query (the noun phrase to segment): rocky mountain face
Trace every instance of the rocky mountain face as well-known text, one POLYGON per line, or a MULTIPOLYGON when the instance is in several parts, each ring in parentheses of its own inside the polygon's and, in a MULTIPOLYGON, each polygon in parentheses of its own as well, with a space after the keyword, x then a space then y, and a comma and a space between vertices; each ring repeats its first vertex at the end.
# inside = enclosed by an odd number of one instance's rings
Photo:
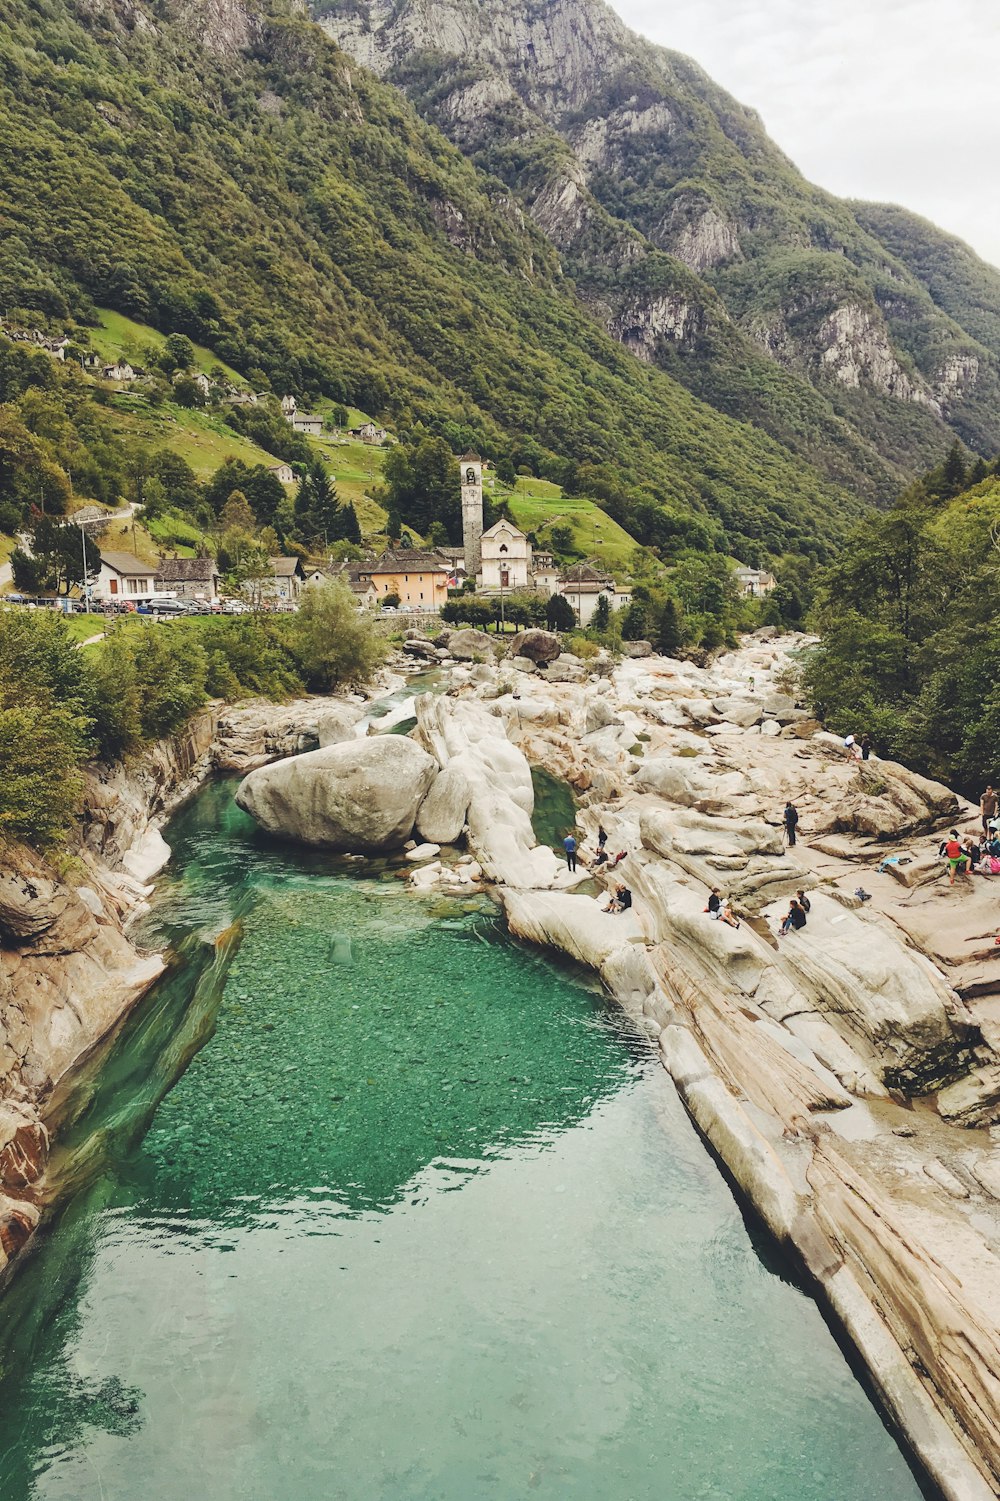
POLYGON ((515 189, 560 255, 580 294, 612 334, 642 359, 659 364, 722 410, 755 421, 785 442, 795 426, 829 473, 836 462, 826 450, 840 444, 876 489, 886 479, 861 460, 873 447, 894 478, 935 454, 957 433, 972 449, 992 453, 1000 446, 1000 276, 946 236, 899 211, 847 204, 811 186, 768 138, 758 117, 718 88, 691 60, 643 41, 599 0, 311 0, 313 12, 338 44, 367 67, 403 88, 419 109, 483 168, 515 189), (958 287, 948 294, 948 272, 961 262, 958 287))

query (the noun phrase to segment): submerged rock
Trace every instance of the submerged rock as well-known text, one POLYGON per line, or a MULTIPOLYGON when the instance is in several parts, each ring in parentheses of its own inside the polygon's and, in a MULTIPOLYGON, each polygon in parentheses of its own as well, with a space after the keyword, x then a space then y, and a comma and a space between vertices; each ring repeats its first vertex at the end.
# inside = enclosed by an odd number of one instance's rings
POLYGON ((399 736, 380 736, 333 746, 253 771, 241 784, 236 795, 237 803, 267 831, 307 844, 339 850, 373 852, 397 848, 412 834, 419 806, 429 791, 439 770, 436 761, 411 740, 399 736))

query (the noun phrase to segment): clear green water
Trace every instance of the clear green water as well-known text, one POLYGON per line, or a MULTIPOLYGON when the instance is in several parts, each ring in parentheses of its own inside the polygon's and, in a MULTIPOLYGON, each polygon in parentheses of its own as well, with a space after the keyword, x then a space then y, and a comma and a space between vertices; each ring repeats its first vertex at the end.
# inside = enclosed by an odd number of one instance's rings
POLYGON ((553 1501, 915 1501, 921 1491, 811 1302, 758 1255, 729 1193, 646 1046, 584 981, 509 942, 492 913, 417 902, 387 870, 358 880, 343 863, 262 843, 220 785, 207 790, 172 830, 177 859, 157 912, 158 933, 183 947, 183 963, 133 1019, 66 1139, 62 1168, 80 1173, 81 1190, 5 1298, 0 1317, 0 1498, 17 1501, 514 1501, 535 1496, 553 1501), (228 972, 201 940, 240 916, 244 941, 228 972))

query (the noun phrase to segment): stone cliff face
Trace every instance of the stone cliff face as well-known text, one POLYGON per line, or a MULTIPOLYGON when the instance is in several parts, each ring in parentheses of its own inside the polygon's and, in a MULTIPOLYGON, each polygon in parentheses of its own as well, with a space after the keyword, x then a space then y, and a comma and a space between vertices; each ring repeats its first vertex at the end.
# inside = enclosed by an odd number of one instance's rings
MULTIPOLYGON (((948 442, 947 424, 982 451, 1000 448, 1000 336, 986 348, 980 341, 983 319, 973 318, 976 332, 943 313, 918 276, 845 204, 808 186, 767 137, 756 115, 720 91, 691 61, 648 43, 630 31, 602 0, 481 0, 311 0, 313 14, 344 50, 400 87, 468 154, 519 191, 530 213, 560 251, 585 297, 614 335, 644 358, 656 358, 657 323, 671 346, 709 360, 704 331, 718 315, 718 295, 732 318, 725 359, 771 358, 822 393, 843 416, 842 389, 919 411, 919 418, 900 412, 897 441, 930 453, 948 442), (657 305, 665 255, 695 274, 674 292, 687 304, 684 318, 657 305), (646 260, 657 275, 619 298, 610 273, 646 260), (802 313, 802 267, 826 289, 813 314, 802 313), (888 283, 900 293, 898 316, 886 304, 888 283)), ((735 409, 722 371, 717 379, 702 371, 687 377, 698 394, 735 409)))

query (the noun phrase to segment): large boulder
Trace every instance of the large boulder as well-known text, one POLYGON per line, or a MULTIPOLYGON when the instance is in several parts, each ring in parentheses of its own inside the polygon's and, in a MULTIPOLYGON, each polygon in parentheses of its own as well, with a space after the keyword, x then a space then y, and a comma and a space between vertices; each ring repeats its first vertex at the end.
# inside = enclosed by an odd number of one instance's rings
POLYGON ((553 633, 539 629, 527 631, 516 637, 512 648, 518 656, 525 657, 537 664, 549 663, 561 655, 561 644, 558 636, 553 633))
POLYGON ((470 661, 492 661, 494 657, 496 642, 483 632, 471 628, 458 631, 451 634, 447 643, 447 648, 451 656, 459 660, 470 661))
POLYGON ((421 838, 431 844, 440 845, 452 844, 459 838, 464 827, 472 793, 468 777, 458 764, 446 765, 435 780, 417 813, 417 831, 421 838))
POLYGON ((427 661, 438 661, 438 648, 429 640, 417 637, 405 639, 402 645, 402 649, 405 654, 427 661))
POLYGON ((413 831, 417 812, 438 774, 438 763, 410 739, 398 736, 379 736, 336 745, 261 768, 244 779, 236 793, 236 801, 265 831, 311 845, 352 852, 376 852, 400 847, 413 831))
POLYGON ((610 726, 619 726, 621 722, 611 705, 603 698, 595 697, 588 702, 585 712, 584 725, 584 734, 589 735, 610 726))
POLYGON ((355 705, 341 704, 324 710, 317 720, 316 727, 316 737, 320 749, 357 738, 355 727, 365 715, 365 710, 355 705))

